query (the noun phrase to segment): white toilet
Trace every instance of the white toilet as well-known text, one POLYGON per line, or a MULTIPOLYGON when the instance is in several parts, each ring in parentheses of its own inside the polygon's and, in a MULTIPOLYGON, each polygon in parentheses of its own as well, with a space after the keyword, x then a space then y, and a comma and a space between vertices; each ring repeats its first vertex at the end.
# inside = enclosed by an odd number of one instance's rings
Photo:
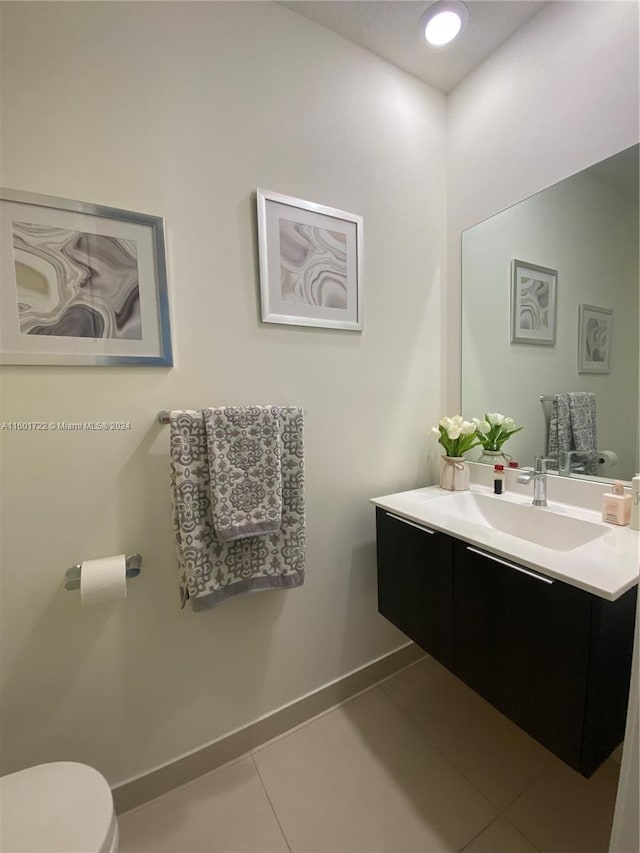
POLYGON ((118 826, 110 788, 105 778, 95 769, 83 764, 72 762, 55 762, 32 767, 0 778, 0 808, 2 816, 0 828, 0 850, 4 853, 99 853, 116 853, 118 846, 118 826))

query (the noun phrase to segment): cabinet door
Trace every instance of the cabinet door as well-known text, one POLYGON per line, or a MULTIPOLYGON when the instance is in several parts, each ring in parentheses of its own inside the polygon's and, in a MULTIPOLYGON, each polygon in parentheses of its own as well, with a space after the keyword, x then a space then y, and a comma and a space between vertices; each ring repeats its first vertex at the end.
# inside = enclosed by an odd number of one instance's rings
POLYGON ((611 752, 624 738, 633 653, 637 592, 637 588, 633 588, 615 601, 607 601, 593 596, 592 606, 588 687, 586 701, 581 772, 588 777, 606 759, 611 752))
POLYGON ((444 534, 426 529, 377 508, 378 611, 444 665, 451 668, 453 648, 453 595, 452 562, 453 540, 444 534))
POLYGON ((580 590, 484 553, 457 540, 455 546, 454 618, 455 622, 454 670, 459 677, 501 711, 574 768, 579 769, 587 682, 591 596, 580 590))

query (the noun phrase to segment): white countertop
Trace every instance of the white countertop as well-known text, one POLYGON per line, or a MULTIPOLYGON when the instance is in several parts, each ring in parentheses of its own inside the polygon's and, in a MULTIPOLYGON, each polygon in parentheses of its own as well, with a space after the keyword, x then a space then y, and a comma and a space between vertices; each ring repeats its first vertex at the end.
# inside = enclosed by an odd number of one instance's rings
MULTIPOLYGON (((640 533, 629 528, 602 522, 600 512, 550 500, 548 508, 532 508, 539 513, 542 526, 547 512, 584 520, 603 528, 603 534, 592 541, 569 550, 554 550, 468 519, 447 509, 446 497, 462 493, 442 490, 438 485, 424 488, 373 498, 372 503, 394 514, 465 541, 482 549, 609 600, 614 600, 638 583, 640 552, 640 533)), ((531 506, 531 497, 507 492, 494 500, 531 506)), ((492 489, 479 485, 472 485, 471 493, 494 497, 492 489)))

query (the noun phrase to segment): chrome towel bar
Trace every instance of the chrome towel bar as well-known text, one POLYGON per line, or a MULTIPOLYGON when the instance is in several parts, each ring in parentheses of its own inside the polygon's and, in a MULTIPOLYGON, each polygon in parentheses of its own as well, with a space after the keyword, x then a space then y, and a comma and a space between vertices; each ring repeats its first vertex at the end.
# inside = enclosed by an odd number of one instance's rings
MULTIPOLYGON (((170 424, 170 412, 167 410, 162 410, 158 413, 157 420, 160 424, 166 425, 170 424)), ((307 410, 304 408, 304 414, 307 415, 307 410)))

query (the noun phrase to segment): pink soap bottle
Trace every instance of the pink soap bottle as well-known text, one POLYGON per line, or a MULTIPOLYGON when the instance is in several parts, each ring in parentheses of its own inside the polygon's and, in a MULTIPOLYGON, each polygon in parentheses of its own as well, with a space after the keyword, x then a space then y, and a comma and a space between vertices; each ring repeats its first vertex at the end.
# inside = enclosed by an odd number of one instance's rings
POLYGON ((605 493, 603 497, 602 510, 602 517, 603 521, 620 525, 626 525, 630 523, 631 509, 631 495, 625 494, 623 483, 619 481, 614 484, 610 493, 605 493))

